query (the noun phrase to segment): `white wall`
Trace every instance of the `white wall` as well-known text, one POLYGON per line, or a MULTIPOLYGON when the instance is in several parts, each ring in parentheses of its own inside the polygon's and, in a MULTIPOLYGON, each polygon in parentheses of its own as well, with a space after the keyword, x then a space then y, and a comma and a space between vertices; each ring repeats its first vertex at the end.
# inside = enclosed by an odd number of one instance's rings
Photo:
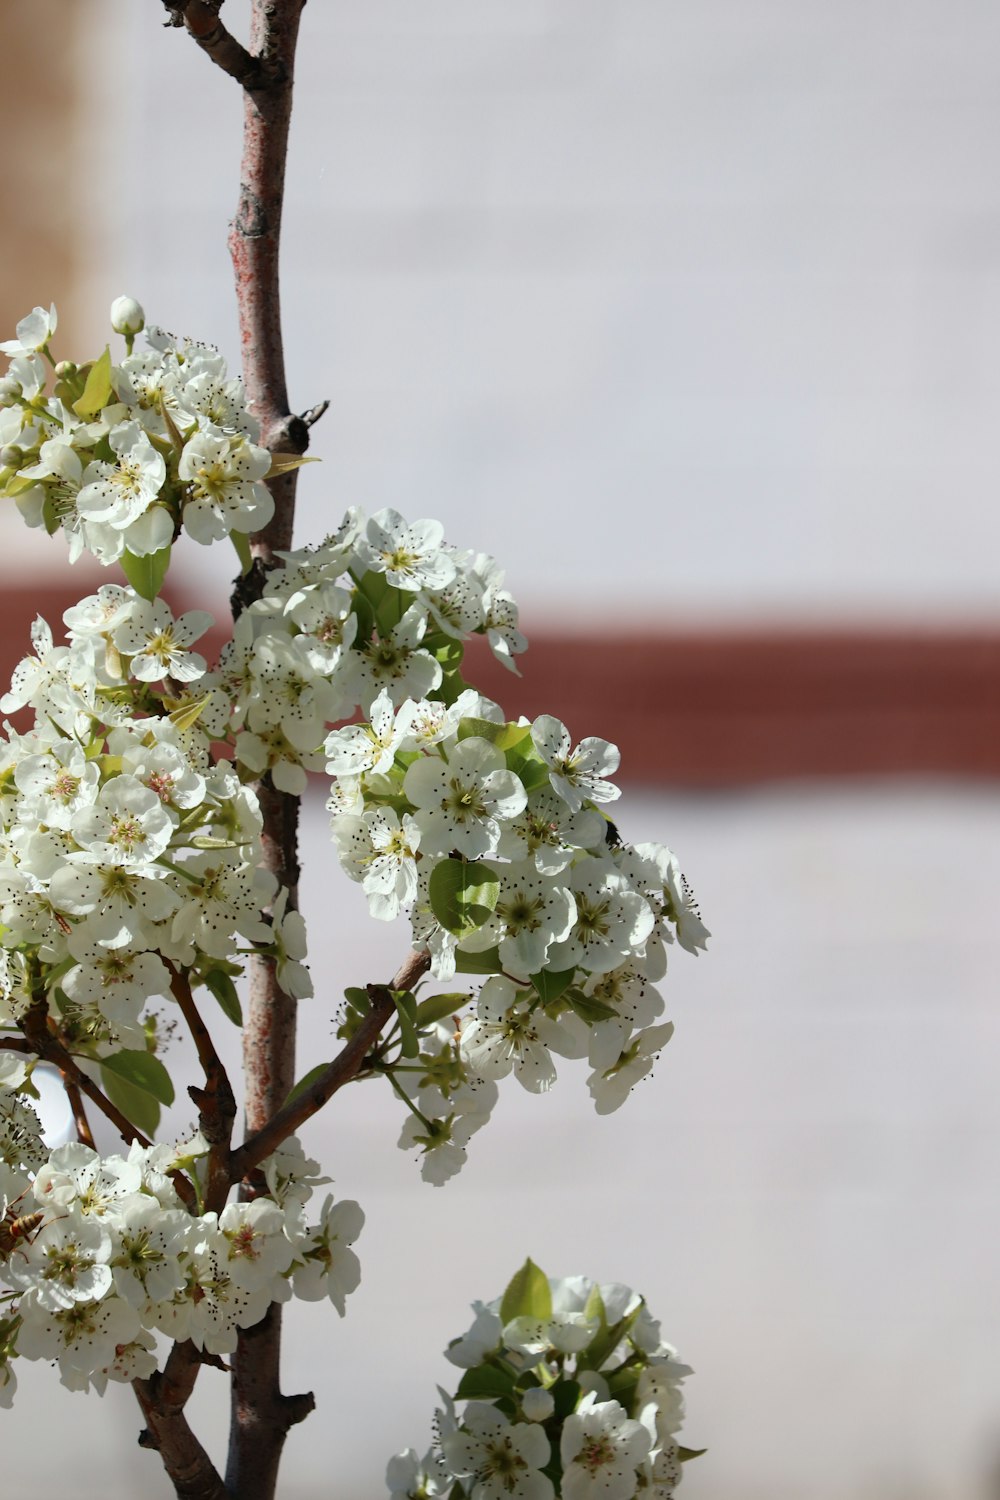
MULTIPOLYGON (((444 516, 453 540, 493 549, 534 617, 551 608, 591 621, 594 613, 995 616, 998 458, 994 437, 1000 316, 1000 181, 992 145, 1000 128, 999 17, 989 0, 495 0, 314 0, 305 10, 287 208, 284 290, 291 388, 297 408, 333 399, 314 446, 326 462, 305 477, 301 535, 315 535, 350 502, 444 516)), ((180 31, 162 31, 158 4, 99 0, 90 78, 107 133, 80 145, 80 180, 104 193, 92 290, 96 309, 126 287, 164 324, 237 349, 224 231, 237 184, 238 92, 180 31)))

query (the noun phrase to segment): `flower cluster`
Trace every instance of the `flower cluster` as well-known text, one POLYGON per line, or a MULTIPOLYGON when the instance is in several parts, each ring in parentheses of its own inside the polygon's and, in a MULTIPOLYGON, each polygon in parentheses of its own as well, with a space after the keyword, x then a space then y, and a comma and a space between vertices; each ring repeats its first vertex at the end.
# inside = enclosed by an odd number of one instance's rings
POLYGON ((263 1165, 271 1195, 227 1204, 220 1213, 199 1212, 186 1206, 174 1185, 182 1173, 197 1186, 199 1161, 209 1149, 200 1136, 180 1147, 132 1145, 127 1156, 101 1156, 84 1145, 70 1144, 46 1152, 36 1122, 14 1138, 3 1124, 12 1095, 0 1087, 0 1406, 10 1406, 16 1390, 15 1356, 58 1362, 63 1383, 72 1389, 105 1389, 108 1379, 125 1382, 148 1377, 157 1368, 157 1334, 191 1342, 211 1355, 226 1355, 236 1347, 237 1330, 258 1323, 274 1300, 329 1298, 343 1315, 345 1298, 360 1282, 360 1266, 351 1246, 365 1222, 358 1204, 326 1197, 318 1222, 309 1225, 304 1208, 314 1185, 325 1181, 292 1137, 263 1165))
POLYGON ((145 326, 140 305, 121 297, 111 309, 115 330, 125 334, 126 351, 120 363, 112 365, 109 349, 90 363, 54 362, 49 347, 57 325, 56 310, 37 307, 17 324, 17 337, 0 344, 10 363, 0 383, 0 493, 13 497, 29 526, 66 532, 72 562, 86 549, 104 564, 119 562, 130 573, 137 558, 169 559, 169 547, 182 529, 203 545, 231 534, 259 530, 273 515, 273 500, 263 481, 271 469, 271 454, 257 443, 259 426, 248 411, 241 381, 228 377, 225 362, 216 349, 149 328, 146 351, 133 351, 134 336, 145 326))
POLYGON ((681 1480, 683 1463, 697 1454, 676 1441, 684 1413, 681 1385, 691 1371, 661 1339, 642 1298, 622 1284, 597 1285, 583 1276, 548 1280, 529 1259, 501 1297, 487 1305, 474 1304, 475 1322, 466 1334, 450 1344, 445 1356, 464 1371, 454 1399, 466 1403, 460 1416, 448 1396, 437 1414, 437 1441, 422 1459, 411 1448, 390 1460, 386 1477, 392 1500, 425 1500, 436 1495, 481 1500, 629 1500, 669 1500, 681 1480))
MULTIPOLYGON (((439 1183, 459 1168, 470 1131, 486 1120, 496 1090, 481 1086, 512 1073, 531 1092, 547 1091, 556 1077, 552 1054, 589 1059, 591 1092, 598 1112, 607 1113, 621 1105, 673 1032, 671 1023, 654 1024, 665 1006, 654 984, 666 971, 666 947, 675 941, 695 955, 709 937, 672 851, 657 844, 625 845, 602 809, 620 794, 607 778, 618 766, 617 748, 595 737, 573 746, 567 728, 552 716, 506 723, 497 706, 468 689, 451 703, 409 698, 396 707, 385 691, 375 700, 369 722, 335 730, 326 739, 327 769, 333 777, 332 829, 344 869, 365 891, 373 916, 388 920, 409 909, 415 946, 428 952, 433 976, 446 981, 458 972, 488 975, 452 1049, 439 1029, 428 1032, 421 1054, 408 1064, 420 1088, 400 1144, 424 1149, 424 1175, 439 1183)), ((470 995, 449 996, 456 1011, 470 995)))
POLYGON ((277 903, 271 921, 261 915, 277 896, 277 881, 258 866, 261 817, 254 788, 243 784, 231 761, 213 759, 213 742, 227 722, 208 692, 191 699, 191 685, 205 674, 206 663, 191 647, 212 619, 196 610, 175 619, 165 603, 142 600, 131 588, 109 584, 65 613, 69 644, 56 647, 49 627, 39 619, 33 630, 35 654, 21 663, 0 706, 11 713, 31 704, 35 722, 22 734, 7 725, 0 746, 0 1025, 17 1025, 34 1008, 36 1025, 56 1024, 72 1051, 95 1060, 127 1054, 141 1086, 170 1089, 145 1055, 150 1042, 140 1018, 149 1000, 173 995, 177 985, 206 986, 222 1000, 240 971, 240 945, 284 957, 283 981, 291 994, 311 994, 309 976, 297 959, 305 952, 301 917, 277 903))

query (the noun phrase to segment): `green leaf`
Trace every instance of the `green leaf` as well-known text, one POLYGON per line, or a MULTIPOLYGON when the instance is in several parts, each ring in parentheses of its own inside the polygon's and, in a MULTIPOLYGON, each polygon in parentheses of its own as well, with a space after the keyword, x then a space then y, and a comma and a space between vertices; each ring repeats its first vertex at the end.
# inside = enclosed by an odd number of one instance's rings
POLYGON ((200 698, 181 704, 177 707, 170 710, 169 717, 172 724, 182 733, 193 727, 211 699, 211 694, 206 694, 200 698))
POLYGON ((120 558, 120 565, 128 581, 141 597, 150 601, 155 600, 161 588, 170 562, 171 548, 167 547, 146 556, 140 557, 126 550, 120 558))
POLYGON ((552 1304, 551 1293, 546 1276, 529 1258, 511 1280, 505 1291, 501 1302, 500 1317, 504 1325, 519 1317, 528 1317, 540 1321, 547 1321, 552 1316, 552 1304))
POLYGON ((464 657, 464 647, 461 641, 442 633, 435 633, 421 641, 421 649, 427 650, 440 664, 446 673, 457 671, 464 657))
POLYGON ((563 997, 569 1008, 590 1026, 602 1020, 615 1018, 619 1013, 615 1008, 584 994, 580 989, 573 987, 566 990, 563 997))
POLYGON ((513 1372, 502 1367, 490 1364, 486 1364, 464 1371, 456 1393, 456 1399, 494 1399, 512 1396, 515 1378, 513 1372))
POLYGON ((242 1026, 243 1022, 241 1003, 232 977, 227 973, 218 969, 212 969, 205 974, 203 982, 205 986, 216 999, 227 1018, 237 1026, 242 1026))
POLYGON ((470 952, 460 948, 456 950, 456 964, 457 972, 471 974, 486 974, 499 973, 503 971, 497 945, 489 949, 479 952, 470 952))
POLYGON ((253 561, 248 534, 242 532, 232 531, 229 534, 240 563, 241 576, 246 576, 251 569, 253 561))
POLYGON ((106 1059, 101 1063, 102 1083, 107 1097, 126 1117, 133 1124, 151 1138, 155 1136, 160 1121, 160 1105, 152 1095, 138 1088, 107 1068, 106 1059))
POLYGON ((541 971, 537 974, 531 976, 531 982, 545 1005, 550 1004, 560 997, 569 986, 576 971, 575 967, 567 971, 541 971))
POLYGON ((609 1327, 602 1318, 601 1328, 585 1351, 578 1358, 578 1369, 589 1369, 598 1370, 617 1345, 630 1333, 645 1303, 640 1301, 634 1310, 609 1327))
POLYGON ((402 1055, 411 1058, 419 1055, 420 1047, 415 1023, 416 1013, 416 1004, 414 996, 409 992, 391 991, 399 1020, 402 1055))
POLYGON ((512 751, 530 735, 530 725, 522 725, 512 722, 498 723, 488 720, 472 717, 464 717, 460 720, 457 737, 459 741, 474 736, 486 739, 506 754, 512 751))
POLYGON ((450 1017, 471 999, 470 993, 450 992, 429 997, 418 1004, 416 1012, 416 1024, 418 1028, 423 1028, 436 1022, 450 1017))
POLYGON ((500 889, 499 876, 494 868, 485 863, 449 858, 438 862, 431 874, 428 885, 429 898, 434 915, 445 928, 460 940, 482 926, 496 908, 500 889))
POLYGON ((553 1417, 560 1422, 575 1411, 581 1395, 581 1388, 578 1382, 572 1380, 560 1379, 549 1389, 555 1403, 553 1417))
POLYGON ((522 742, 513 747, 506 755, 507 768, 517 775, 528 792, 548 784, 549 770, 548 765, 534 753, 533 746, 529 744, 525 750, 522 742))
POLYGON ((678 1457, 681 1462, 686 1462, 703 1455, 709 1450, 707 1448, 698 1450, 678 1445, 678 1457))
POLYGON ((317 1065, 296 1082, 288 1095, 285 1104, 290 1103, 310 1088, 327 1069, 330 1065, 324 1062, 317 1065))
POLYGON ((75 413, 82 418, 97 416, 107 403, 112 391, 111 378, 111 361, 110 350, 107 345, 105 351, 89 368, 82 394, 72 407, 75 413))
POLYGON ((460 672, 456 670, 445 672, 435 697, 450 707, 470 685, 462 677, 460 672))
POLYGON ((164 1064, 152 1053, 145 1051, 123 1050, 100 1059, 102 1072, 110 1072, 131 1086, 152 1096, 162 1104, 169 1105, 174 1102, 175 1095, 172 1081, 164 1064))

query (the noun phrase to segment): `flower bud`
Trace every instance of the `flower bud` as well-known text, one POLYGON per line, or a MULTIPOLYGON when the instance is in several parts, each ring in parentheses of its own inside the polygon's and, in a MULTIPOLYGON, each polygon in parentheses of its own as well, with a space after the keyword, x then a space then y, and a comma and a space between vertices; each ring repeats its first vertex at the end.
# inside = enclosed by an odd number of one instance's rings
POLYGON ((61 379, 70 377, 76 373, 78 368, 74 361, 66 360, 60 360, 55 366, 55 373, 57 377, 61 379))
POLYGON ((21 384, 13 377, 8 375, 0 378, 0 402, 16 399, 20 395, 21 389, 21 384))
POLYGON ((554 1398, 550 1392, 540 1387, 533 1387, 526 1390, 523 1394, 521 1400, 522 1411, 527 1420, 541 1422, 547 1420, 551 1416, 554 1409, 554 1398))
POLYGON ((113 301, 110 312, 111 322, 114 331, 123 335, 134 335, 142 331, 145 325, 145 315, 142 306, 135 299, 125 296, 120 296, 113 301))
POLYGON ((16 469, 24 457, 23 449, 14 444, 6 444, 0 450, 0 466, 16 469))

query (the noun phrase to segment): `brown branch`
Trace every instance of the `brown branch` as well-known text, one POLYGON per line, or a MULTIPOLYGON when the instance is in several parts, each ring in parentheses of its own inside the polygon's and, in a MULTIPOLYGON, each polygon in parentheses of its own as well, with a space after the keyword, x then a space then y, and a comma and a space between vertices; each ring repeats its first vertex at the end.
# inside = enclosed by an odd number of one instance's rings
MULTIPOLYGON (((291 414, 286 386, 279 294, 279 250, 295 54, 300 19, 305 0, 252 0, 249 50, 261 67, 261 77, 244 90, 243 146, 239 203, 228 233, 239 315, 243 377, 248 401, 261 430, 261 441, 272 451, 304 453, 310 432, 304 420, 291 414)), ((306 1398, 284 1398, 279 1383, 281 1312, 275 1304, 255 1329, 240 1330, 233 1360, 231 1427, 226 1479, 229 1489, 243 1500, 273 1500, 284 1437, 293 1420, 306 1414, 306 1398)), ((250 994, 244 1025, 243 1049, 247 1131, 256 1134, 279 1111, 295 1080, 296 1002, 280 990, 274 960, 258 954, 249 961, 250 994)), ((297 844, 299 800, 278 791, 266 779, 257 786, 262 814, 262 863, 288 891, 288 908, 295 909, 299 874, 297 844)), ((292 471, 270 482, 276 510, 268 526, 250 539, 256 566, 243 582, 242 604, 259 595, 275 552, 291 547, 297 475, 292 471)))
POLYGON ((27 1054, 34 1055, 34 1049, 29 1042, 22 1038, 9 1037, 0 1039, 0 1050, 7 1050, 27 1054))
POLYGON ((339 1054, 312 1085, 283 1106, 264 1127, 233 1152, 231 1162, 233 1176, 246 1175, 328 1102, 334 1093, 357 1076, 371 1048, 389 1019, 396 1013, 390 990, 409 990, 429 967, 429 953, 413 950, 388 986, 368 986, 373 1005, 354 1034, 339 1054))
POLYGON ((93 1136, 86 1113, 80 1089, 77 1081, 63 1071, 62 1078, 67 1097, 74 1116, 78 1141, 91 1149, 96 1149, 93 1136))
MULTIPOLYGON (((47 1002, 44 995, 34 1000, 20 1022, 31 1051, 44 1060, 53 1063, 60 1071, 65 1079, 70 1079, 79 1089, 115 1127, 126 1143, 136 1142, 147 1149, 152 1145, 149 1139, 135 1127, 81 1068, 59 1039, 49 1028, 47 1002)), ((188 1209, 196 1207, 196 1195, 191 1184, 180 1171, 169 1173, 179 1194, 188 1209)))
POLYGON ((134 1380, 132 1385, 147 1425, 139 1438, 140 1445, 158 1450, 166 1471, 180 1500, 234 1500, 187 1421, 183 1408, 191 1394, 202 1362, 200 1354, 190 1341, 174 1344, 163 1371, 156 1373, 147 1380, 134 1380))
POLYGON ((210 1033, 197 1008, 187 974, 168 964, 171 974, 170 987, 191 1033, 206 1080, 206 1088, 188 1087, 188 1093, 198 1108, 200 1128, 210 1146, 207 1169, 205 1212, 220 1212, 224 1205, 232 1182, 229 1163, 233 1127, 236 1116, 236 1101, 227 1072, 219 1057, 210 1033))
POLYGON ((177 27, 183 26, 214 63, 248 90, 262 86, 264 71, 261 58, 252 54, 226 29, 218 14, 221 2, 215 5, 208 0, 163 0, 170 17, 167 25, 177 27))

